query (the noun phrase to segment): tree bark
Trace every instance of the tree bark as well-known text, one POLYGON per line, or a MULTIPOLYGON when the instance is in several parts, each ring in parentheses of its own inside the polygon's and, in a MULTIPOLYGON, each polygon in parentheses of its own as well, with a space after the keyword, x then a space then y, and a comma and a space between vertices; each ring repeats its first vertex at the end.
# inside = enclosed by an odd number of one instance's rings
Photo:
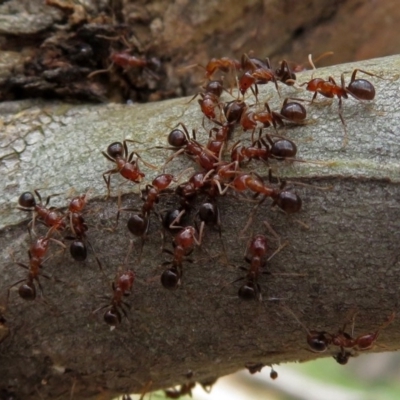
MULTIPOLYGON (((300 159, 325 163, 272 163, 279 177, 292 182, 303 201, 303 209, 296 219, 278 212, 265 202, 259 207, 247 232, 240 235, 254 204, 230 193, 217 201, 221 212, 222 236, 229 260, 225 262, 218 233, 206 228, 204 243, 191 254, 194 263, 185 263, 181 287, 175 291, 167 291, 160 285, 161 263, 170 260, 170 255, 161 253, 160 225, 156 216, 152 216, 149 235, 139 264, 140 241, 135 240, 134 248, 125 263, 131 237, 125 225, 128 216, 123 213, 117 230, 113 230, 117 208, 117 193, 122 191, 122 205, 139 208, 141 202, 136 185, 126 183, 118 188, 123 179, 113 174, 111 181, 112 197, 107 199, 102 173, 113 167, 101 154, 111 142, 132 139, 141 143, 130 144, 146 161, 161 167, 170 151, 152 148, 165 145, 168 132, 180 122, 197 130, 197 136, 203 144, 208 136, 202 127, 202 115, 196 102, 185 98, 141 105, 78 105, 26 101, 1 104, 1 173, 0 226, 2 314, 5 320, 0 326, 0 395, 28 399, 68 399, 72 392, 74 399, 105 399, 121 393, 139 392, 150 380, 152 390, 186 382, 188 372, 193 371, 193 381, 205 382, 241 369, 248 363, 274 364, 334 355, 339 350, 333 346, 324 354, 310 353, 306 341, 306 331, 285 307, 289 308, 308 329, 335 333, 356 312, 355 335, 373 333, 398 307, 400 216, 399 70, 400 56, 318 69, 313 75, 325 78, 332 74, 338 82, 343 71, 348 82, 355 67, 385 78, 367 77, 376 87, 376 99, 369 104, 351 99, 343 99, 343 115, 347 125, 348 143, 343 149, 343 126, 339 118, 337 101, 319 100, 308 106, 308 124, 282 129, 281 134, 297 142, 300 159), (84 215, 90 227, 88 235, 102 264, 101 272, 92 253, 84 264, 74 262, 67 253, 61 254, 55 245, 50 248, 54 256, 44 264, 44 271, 54 279, 41 279, 44 297, 32 302, 22 301, 13 287, 7 302, 7 289, 27 274, 13 262, 28 263, 27 250, 29 243, 26 214, 16 209, 18 197, 22 192, 39 189, 43 197, 56 193, 63 193, 51 199, 51 205, 65 208, 71 188, 83 194, 90 188, 90 200, 84 215), (269 255, 279 246, 264 223, 265 220, 288 245, 268 263, 267 270, 272 274, 260 277, 263 302, 244 302, 238 299, 237 291, 244 281, 232 282, 243 276, 243 256, 251 234, 261 233, 271 237, 269 255), (125 300, 132 306, 126 319, 112 331, 103 321, 103 311, 92 311, 109 303, 100 296, 112 294, 111 284, 118 271, 132 268, 137 275, 132 294, 125 300), (308 183, 310 188, 296 183, 308 183)), ((399 323, 396 318, 380 335, 378 341, 391 351, 400 346, 399 323)), ((273 85, 261 86, 260 101, 268 100, 273 110, 281 103, 273 85)), ((180 156, 169 164, 166 171, 175 174, 194 164, 180 156)), ((311 98, 310 94, 299 89, 279 86, 283 96, 311 98)), ((178 201, 171 192, 162 198, 157 210, 171 209, 178 201)), ((267 179, 269 169, 253 161, 248 167, 267 179)), ((159 173, 143 166, 147 183, 159 173)), ((309 81, 312 72, 298 74, 298 83, 309 81)), ((235 138, 249 137, 236 129, 235 138)), ((45 231, 37 224, 38 232, 45 231)))

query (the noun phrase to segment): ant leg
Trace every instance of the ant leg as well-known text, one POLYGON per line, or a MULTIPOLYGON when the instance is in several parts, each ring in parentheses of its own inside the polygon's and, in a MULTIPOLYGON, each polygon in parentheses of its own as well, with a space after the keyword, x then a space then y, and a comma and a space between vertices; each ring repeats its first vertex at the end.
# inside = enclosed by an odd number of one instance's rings
POLYGON ((343 115, 342 99, 340 96, 339 100, 339 104, 338 108, 339 112, 339 116, 343 125, 344 129, 344 136, 342 145, 342 149, 343 149, 347 146, 348 140, 347 128, 343 115))
POLYGON ((184 209, 180 211, 177 217, 173 220, 169 226, 169 229, 184 229, 182 228, 184 227, 175 225, 175 224, 180 222, 180 218, 184 215, 186 211, 184 209))
POLYGON ((104 173, 103 174, 103 178, 106 184, 107 188, 107 200, 110 196, 110 183, 111 175, 119 172, 118 169, 114 168, 114 169, 109 170, 104 173), (108 175, 107 179, 106 176, 106 175, 108 175))

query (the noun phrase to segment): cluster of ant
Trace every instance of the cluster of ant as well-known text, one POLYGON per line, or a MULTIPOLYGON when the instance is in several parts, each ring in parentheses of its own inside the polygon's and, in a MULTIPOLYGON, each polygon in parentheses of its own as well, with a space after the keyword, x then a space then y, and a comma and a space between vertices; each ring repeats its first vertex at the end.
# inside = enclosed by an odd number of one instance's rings
MULTIPOLYGON (((296 70, 283 60, 275 70, 268 61, 244 55, 240 62, 229 58, 213 59, 206 66, 206 83, 198 101, 205 119, 212 123, 207 144, 198 142, 194 128, 191 136, 187 127, 181 121, 168 135, 168 149, 175 151, 165 162, 162 173, 157 176, 141 192, 142 205, 140 211, 122 206, 120 195, 118 201, 117 224, 121 212, 135 212, 128 219, 127 226, 131 234, 141 239, 140 262, 144 243, 149 230, 150 218, 153 212, 162 222, 165 243, 165 230, 172 234, 172 251, 163 247, 163 251, 171 255, 171 260, 162 264, 167 267, 160 276, 162 287, 171 290, 177 289, 182 283, 184 265, 195 246, 201 245, 206 225, 218 229, 218 231, 224 249, 218 202, 229 190, 239 196, 250 193, 255 204, 253 214, 267 198, 285 214, 298 213, 302 207, 302 201, 299 195, 287 186, 287 182, 273 179, 270 166, 270 160, 287 160, 296 161, 297 147, 294 142, 278 134, 278 129, 287 124, 303 124, 308 113, 302 103, 309 101, 305 99, 285 98, 279 112, 271 110, 266 101, 261 111, 247 104, 244 97, 248 90, 252 91, 258 105, 258 85, 272 82, 279 92, 278 82, 291 86, 296 84, 296 70), (161 195, 167 193, 172 182, 178 183, 189 170, 183 171, 176 176, 164 172, 167 164, 180 154, 184 154, 196 163, 197 169, 185 182, 177 184, 174 192, 180 203, 162 216, 155 210, 161 195), (241 75, 235 79, 242 97, 225 103, 221 99, 224 88, 224 79, 212 79, 217 71, 226 75, 238 71, 241 75), (240 141, 234 143, 228 152, 230 159, 226 160, 226 149, 235 129, 239 125, 245 131, 252 130, 251 143, 248 147, 240 141), (252 160, 262 161, 269 169, 269 183, 265 183, 260 175, 242 169, 243 165, 252 160), (194 222, 188 222, 188 216, 196 206, 194 222), (264 128, 273 127, 275 132, 265 133, 264 128), (255 132, 259 127, 258 138, 254 138, 255 132), (198 206, 199 196, 203 199, 198 206)), ((33 219, 30 225, 33 229, 37 221, 48 228, 47 233, 33 240, 28 252, 29 264, 15 263, 28 271, 28 276, 13 284, 10 288, 20 284, 18 294, 25 300, 34 300, 36 296, 35 281, 42 292, 39 276, 50 278, 41 269, 46 258, 50 242, 55 242, 65 250, 65 244, 53 236, 65 232, 64 239, 72 240, 69 252, 75 261, 84 261, 87 256, 87 244, 94 250, 87 236, 88 227, 82 214, 87 201, 87 193, 71 200, 65 213, 49 206, 50 196, 43 205, 39 192, 34 190, 39 202, 31 192, 24 192, 19 199, 20 210, 33 212, 33 219)), ((243 300, 261 300, 260 277, 270 259, 288 244, 281 244, 277 233, 265 222, 266 226, 278 237, 279 245, 276 251, 267 258, 269 247, 267 237, 263 234, 256 234, 250 239, 245 259, 249 264, 245 276, 234 281, 245 280, 245 284, 238 289, 238 297, 243 300)), ((350 83, 346 86, 343 74, 340 87, 333 79, 314 78, 300 86, 306 85, 307 90, 313 92, 312 103, 318 94, 329 98, 338 97, 340 119, 345 126, 342 114, 342 99, 349 95, 359 100, 373 100, 375 93, 373 85, 365 79, 355 79, 358 71, 374 76, 374 74, 356 69, 352 74, 350 83)), ((115 166, 102 174, 110 196, 111 175, 117 174, 139 186, 145 177, 139 163, 155 170, 153 165, 144 161, 136 151, 129 152, 128 145, 131 140, 111 143, 102 154, 115 166)), ((379 332, 355 338, 341 330, 335 335, 307 330, 307 343, 313 351, 324 351, 330 345, 340 346, 340 351, 334 359, 345 365, 351 353, 345 349, 368 350, 377 338, 379 332)), ((113 284, 111 302, 95 311, 107 308, 104 314, 104 321, 112 327, 121 323, 123 314, 127 317, 128 304, 122 300, 131 293, 135 277, 133 269, 118 272, 113 284)), ((114 62, 129 67, 129 60, 115 56, 114 62)), ((251 373, 259 371, 263 364, 252 364, 247 367, 251 373)), ((184 391, 189 394, 192 386, 188 385, 184 391)), ((277 375, 273 369, 270 376, 274 379, 277 375)), ((103 266, 95 255, 100 270, 103 266)), ((175 398, 172 392, 167 397, 175 398)), ((133 245, 132 241, 127 258, 133 245)))

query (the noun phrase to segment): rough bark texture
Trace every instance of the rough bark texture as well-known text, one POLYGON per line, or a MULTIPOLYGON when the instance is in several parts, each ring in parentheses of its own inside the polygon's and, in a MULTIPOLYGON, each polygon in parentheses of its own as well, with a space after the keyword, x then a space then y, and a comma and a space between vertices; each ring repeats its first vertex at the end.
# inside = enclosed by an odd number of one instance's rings
MULTIPOLYGON (((101 154, 111 142, 129 138, 143 143, 133 145, 146 160, 161 167, 169 151, 148 148, 164 144, 169 130, 180 122, 197 129, 202 143, 208 135, 201 128, 202 115, 196 103, 181 99, 143 105, 76 106, 38 102, 3 103, 0 107, 2 132, 0 221, 1 275, 0 289, 6 322, 1 325, 0 335, 9 334, 0 345, 0 393, 25 399, 48 398, 68 398, 73 391, 74 399, 109 398, 119 393, 138 392, 150 380, 154 390, 185 382, 187 371, 193 371, 193 380, 202 382, 236 371, 249 362, 275 363, 316 358, 307 348, 305 331, 281 305, 289 307, 308 328, 334 333, 357 311, 355 335, 373 332, 398 306, 400 210, 399 74, 400 56, 319 69, 315 74, 322 77, 333 75, 338 81, 343 71, 347 80, 355 67, 383 76, 386 80, 371 77, 377 93, 375 100, 367 104, 352 99, 344 100, 343 110, 350 142, 342 149, 343 127, 338 116, 336 99, 332 102, 324 100, 308 107, 309 125, 287 128, 281 132, 297 142, 301 159, 327 161, 325 166, 311 163, 274 164, 280 177, 309 184, 316 187, 296 187, 303 200, 303 210, 297 217, 309 226, 308 230, 294 219, 272 209, 267 201, 260 207, 248 232, 240 236, 253 204, 230 194, 220 200, 222 235, 230 262, 224 261, 218 232, 207 228, 203 246, 192 253, 193 263, 185 263, 182 286, 173 292, 163 289, 158 279, 164 268, 159 265, 171 257, 162 253, 158 218, 152 216, 149 237, 144 246, 142 262, 138 264, 139 241, 124 266, 130 238, 125 223, 128 215, 122 215, 118 230, 112 231, 118 204, 115 197, 105 200, 106 189, 101 174, 112 166, 101 154), (54 280, 41 279, 45 301, 26 302, 19 298, 14 287, 6 303, 7 288, 27 274, 10 257, 27 264, 28 237, 26 214, 15 209, 20 192, 40 188, 43 196, 55 193, 64 193, 50 201, 53 206, 66 206, 66 192, 73 188, 81 194, 90 187, 92 191, 85 217, 90 225, 89 236, 103 265, 101 272, 91 253, 84 264, 73 262, 68 254, 57 253, 57 245, 50 249, 55 256, 45 263, 44 269, 54 280), (236 295, 243 281, 231 283, 245 274, 238 267, 243 265, 243 254, 251 234, 264 233, 270 237, 270 255, 278 246, 263 224, 266 220, 288 245, 268 265, 271 274, 260 278, 263 302, 241 302, 236 295), (112 330, 101 320, 104 310, 93 315, 93 310, 107 304, 100 296, 111 294, 111 283, 118 270, 133 268, 137 275, 132 294, 126 299, 132 310, 116 329, 112 330), (322 192, 320 186, 332 188, 322 192)), ((395 320, 378 338, 385 348, 394 350, 400 346, 399 321, 395 320)), ((124 205, 139 206, 138 188, 125 183, 122 187, 124 205)), ((272 109, 277 109, 280 101, 273 86, 266 85, 259 96, 261 100, 269 98, 272 109)), ((193 164, 183 157, 170 162, 168 172, 176 173, 193 164)), ((283 95, 310 98, 310 93, 282 87, 283 95)), ((173 207, 177 200, 170 194, 162 199, 159 210, 173 207)), ((249 167, 265 177, 268 169, 253 162, 249 167)), ((112 194, 116 196, 121 177, 112 176, 112 194)), ((144 168, 147 182, 158 173, 144 168)), ((308 81, 311 73, 301 73, 298 82, 308 81)), ((335 354, 337 350, 331 348, 324 356, 335 354)))
POLYGON ((0 100, 40 97, 102 101, 106 99, 144 101, 168 98, 192 94, 203 79, 202 68, 181 69, 197 63, 204 66, 213 57, 240 57, 245 52, 253 51, 259 57, 270 57, 274 63, 284 58, 305 65, 307 54, 312 53, 315 57, 327 51, 334 51, 334 55, 321 60, 318 65, 328 65, 400 53, 400 35, 397 25, 400 15, 397 0, 343 0, 339 1, 319 0, 250 0, 233 3, 227 0, 171 1, 126 1, 118 0, 102 1, 88 0, 81 2, 50 0, 9 0, 0 5, 0 100), (110 67, 110 54, 129 50, 134 56, 159 58, 161 66, 156 72, 157 79, 146 71, 135 68, 127 70, 114 66, 111 71, 88 79, 89 72, 110 67), (130 49, 121 41, 111 40, 103 37, 116 37, 125 35, 130 43, 130 49))

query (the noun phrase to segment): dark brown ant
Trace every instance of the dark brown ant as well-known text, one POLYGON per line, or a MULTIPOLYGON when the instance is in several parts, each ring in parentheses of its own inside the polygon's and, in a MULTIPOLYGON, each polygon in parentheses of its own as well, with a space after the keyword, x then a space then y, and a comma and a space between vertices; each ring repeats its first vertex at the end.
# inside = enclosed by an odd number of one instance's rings
POLYGON ((102 151, 102 153, 107 159, 116 164, 116 167, 103 173, 103 178, 107 186, 108 198, 110 194, 110 181, 111 175, 119 173, 126 179, 136 183, 140 183, 145 175, 139 168, 138 161, 139 159, 147 166, 154 169, 154 166, 144 161, 137 153, 133 151, 129 154, 128 151, 127 142, 134 142, 130 140, 124 140, 123 143, 119 142, 115 142, 109 145, 106 152, 102 151), (134 156, 138 157, 134 160, 134 156))
POLYGON ((37 190, 33 190, 40 202, 36 203, 34 195, 30 192, 25 192, 20 195, 18 202, 20 206, 17 208, 23 211, 34 212, 34 215, 30 225, 34 225, 35 219, 37 217, 39 221, 43 222, 46 226, 51 228, 55 230, 65 230, 65 217, 63 214, 53 207, 47 208, 51 198, 57 195, 48 196, 44 205, 43 205, 41 196, 37 190))
POLYGON ((217 121, 212 121, 220 127, 213 127, 209 132, 209 140, 206 147, 215 157, 220 158, 224 146, 227 142, 232 134, 234 129, 234 124, 227 122, 222 124, 217 121))
MULTIPOLYGON (((174 251, 172 252, 166 249, 162 250, 172 255, 174 260, 163 263, 163 265, 171 264, 172 266, 166 269, 161 276, 161 282, 164 287, 168 289, 176 289, 180 284, 183 271, 182 266, 183 259, 189 254, 191 253, 195 244, 199 246, 201 245, 203 231, 201 229, 198 234, 197 231, 193 226, 188 226, 182 228, 174 237, 173 243, 174 245, 174 251)), ((175 221, 169 226, 173 228, 175 221)), ((184 210, 180 213, 183 214, 184 210)), ((176 219, 179 220, 180 216, 176 219)))
POLYGON ((115 326, 121 323, 121 311, 128 320, 127 313, 123 306, 129 309, 130 305, 123 301, 123 296, 129 296, 131 292, 135 277, 134 271, 130 270, 126 270, 126 271, 119 273, 116 278, 112 285, 113 294, 111 300, 111 305, 105 305, 92 312, 95 313, 105 308, 110 307, 104 314, 103 318, 106 323, 111 326, 115 326))
POLYGON ((164 390, 165 396, 168 398, 177 399, 181 397, 182 396, 188 395, 192 398, 192 389, 195 387, 196 383, 194 382, 188 382, 190 383, 181 384, 179 389, 173 388, 175 389, 170 389, 164 390))
POLYGON ((29 271, 27 278, 22 279, 11 285, 8 289, 8 296, 9 298, 10 289, 22 282, 25 282, 18 289, 18 293, 21 298, 25 300, 35 300, 36 296, 36 288, 34 282, 36 280, 43 297, 43 290, 38 276, 42 276, 47 279, 51 279, 48 275, 44 274, 41 270, 51 240, 52 241, 58 244, 65 249, 65 245, 61 242, 55 239, 50 237, 51 233, 57 228, 51 228, 46 236, 41 236, 32 242, 28 251, 29 261, 29 266, 16 261, 17 265, 29 271))

